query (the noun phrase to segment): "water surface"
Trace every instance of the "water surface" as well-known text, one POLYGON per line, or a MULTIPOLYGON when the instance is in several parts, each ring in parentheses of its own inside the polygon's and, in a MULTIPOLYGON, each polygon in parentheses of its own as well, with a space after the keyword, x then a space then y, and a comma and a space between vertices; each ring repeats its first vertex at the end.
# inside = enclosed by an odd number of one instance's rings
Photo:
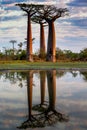
POLYGON ((72 71, 54 70, 44 71, 40 70, 34 71, 36 70, 33 70, 29 71, 17 71, 19 72, 14 71, 0 72, 0 130, 11 130, 26 129, 30 129, 32 130, 33 128, 43 130, 73 130, 87 130, 87 72, 81 71, 72 71))

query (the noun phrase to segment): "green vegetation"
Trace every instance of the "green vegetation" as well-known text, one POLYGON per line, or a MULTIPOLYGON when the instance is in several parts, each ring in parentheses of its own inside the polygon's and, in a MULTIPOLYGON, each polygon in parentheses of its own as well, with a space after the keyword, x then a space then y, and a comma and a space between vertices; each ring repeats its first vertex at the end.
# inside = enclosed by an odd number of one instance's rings
POLYGON ((87 62, 58 62, 54 63, 50 62, 34 62, 20 61, 10 61, 4 62, 6 61, 0 61, 0 70, 12 70, 12 69, 16 70, 20 70, 23 69, 21 70, 34 69, 87 69, 87 62))
MULTIPOLYGON (((60 48, 56 48, 56 61, 60 61, 67 62, 65 61, 72 62, 72 61, 79 62, 77 61, 82 62, 80 61, 86 62, 87 60, 87 48, 85 48, 78 53, 73 52, 70 50, 61 50, 60 48)), ((24 49, 22 48, 23 44, 24 43, 20 43, 19 45, 18 43, 18 48, 13 50, 14 49, 8 49, 4 48, 6 49, 2 52, 0 52, 0 61, 6 60, 4 61, 15 60, 26 60, 26 49, 24 49), (14 55, 13 53, 14 51, 14 55), (20 45, 22 46, 19 46, 20 45)), ((33 61, 36 62, 46 61, 46 55, 48 54, 43 54, 43 55, 41 58, 40 51, 39 49, 38 52, 37 50, 34 54, 33 52, 33 61)))

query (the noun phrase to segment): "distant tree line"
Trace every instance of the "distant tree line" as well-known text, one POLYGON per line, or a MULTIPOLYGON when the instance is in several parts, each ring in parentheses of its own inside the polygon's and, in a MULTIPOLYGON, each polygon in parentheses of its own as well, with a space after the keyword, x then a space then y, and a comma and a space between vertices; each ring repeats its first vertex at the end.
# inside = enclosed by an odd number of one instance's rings
POLYGON ((68 61, 87 61, 87 48, 85 48, 78 53, 77 52, 73 52, 70 50, 61 50, 60 48, 56 48, 56 58, 57 60, 61 60, 65 61, 63 60, 68 61))
MULTIPOLYGON (((3 47, 3 51, 0 51, 0 60, 26 60, 26 44, 21 42, 19 43, 17 48, 16 49, 14 43, 16 43, 17 41, 14 42, 14 40, 9 41, 13 44, 12 48, 7 49, 6 47, 3 47)), ((56 61, 87 61, 87 48, 82 49, 81 51, 77 53, 78 52, 73 52, 70 50, 63 50, 57 47, 56 49, 56 53, 55 55, 56 61)), ((36 61, 46 61, 47 55, 45 52, 44 54, 42 50, 42 53, 40 49, 36 51, 33 53, 33 60, 36 61)))

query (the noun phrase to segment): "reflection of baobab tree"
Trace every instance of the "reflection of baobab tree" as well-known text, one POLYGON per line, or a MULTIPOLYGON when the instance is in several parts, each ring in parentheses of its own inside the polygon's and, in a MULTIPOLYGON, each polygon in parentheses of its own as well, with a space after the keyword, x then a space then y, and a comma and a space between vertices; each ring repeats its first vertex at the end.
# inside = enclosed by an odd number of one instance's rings
POLYGON ((32 93, 33 77, 33 72, 31 71, 27 77, 27 83, 28 105, 29 108, 28 109, 29 113, 28 111, 28 118, 25 122, 24 121, 20 127, 18 127, 19 129, 28 128, 44 127, 47 126, 52 125, 58 121, 61 122, 65 121, 64 122, 68 121, 68 117, 66 115, 59 112, 55 109, 56 93, 56 71, 48 71, 47 74, 48 91, 49 98, 49 102, 45 102, 45 88, 46 75, 45 71, 40 71, 40 80, 41 96, 41 101, 39 105, 32 106, 32 93))
POLYGON ((32 114, 32 92, 33 78, 33 72, 31 71, 30 70, 28 74, 27 72, 27 91, 28 105, 28 119, 22 123, 23 124, 19 127, 16 127, 20 129, 31 127, 35 126, 34 125, 33 122, 34 122, 34 118, 32 114))
POLYGON ((63 121, 68 121, 68 117, 64 114, 57 111, 55 107, 56 101, 56 70, 52 70, 54 71, 48 71, 47 74, 48 90, 49 96, 49 104, 48 108, 46 112, 46 114, 49 120, 49 124, 53 124, 58 121, 62 122, 63 121))
POLYGON ((44 71, 40 71, 40 83, 41 93, 40 91, 41 95, 41 105, 45 104, 44 103, 45 93, 46 81, 46 72, 44 71))
POLYGON ((64 114, 61 113, 57 111, 55 107, 56 101, 56 71, 54 70, 52 71, 48 71, 47 74, 48 92, 49 96, 49 102, 46 102, 44 101, 45 97, 45 86, 46 88, 45 84, 46 86, 45 82, 45 78, 46 74, 42 71, 41 73, 40 71, 40 79, 41 87, 40 85, 41 89, 41 101, 40 105, 37 105, 33 107, 33 109, 43 113, 41 113, 39 118, 43 123, 44 127, 48 125, 48 126, 51 125, 52 125, 58 121, 62 122, 63 121, 68 121, 68 117, 64 114))
POLYGON ((43 112, 47 109, 46 106, 47 108, 47 103, 45 101, 45 97, 46 83, 46 71, 40 71, 40 78, 39 76, 40 80, 40 95, 41 99, 40 102, 41 100, 40 104, 34 106, 32 109, 36 111, 43 112))
POLYGON ((28 118, 25 122, 24 121, 20 127, 16 127, 20 129, 32 127, 32 128, 35 127, 39 127, 40 126, 40 122, 37 118, 37 115, 33 114, 32 113, 32 94, 33 80, 33 71, 30 71, 27 75, 27 90, 28 104, 28 118))
POLYGON ((32 92, 33 78, 33 74, 31 70, 27 76, 27 88, 28 102, 28 107, 29 105, 28 110, 29 113, 28 120, 30 120, 31 122, 32 118, 31 112, 32 108, 32 92))
POLYGON ((52 70, 54 71, 48 71, 47 74, 48 90, 49 96, 49 106, 48 111, 52 110, 53 112, 55 109, 56 95, 56 70, 52 70))

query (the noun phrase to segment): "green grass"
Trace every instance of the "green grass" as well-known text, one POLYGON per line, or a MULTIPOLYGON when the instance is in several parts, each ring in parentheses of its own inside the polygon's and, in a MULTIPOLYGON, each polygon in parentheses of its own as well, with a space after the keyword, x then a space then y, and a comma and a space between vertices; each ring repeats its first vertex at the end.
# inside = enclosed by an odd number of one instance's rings
POLYGON ((15 69, 16 70, 17 69, 19 70, 23 69, 21 70, 25 69, 23 70, 32 69, 87 69, 87 62, 73 62, 75 63, 71 62, 58 62, 54 63, 50 62, 34 62, 20 61, 0 61, 0 70, 7 70, 12 69, 10 70, 15 69))

